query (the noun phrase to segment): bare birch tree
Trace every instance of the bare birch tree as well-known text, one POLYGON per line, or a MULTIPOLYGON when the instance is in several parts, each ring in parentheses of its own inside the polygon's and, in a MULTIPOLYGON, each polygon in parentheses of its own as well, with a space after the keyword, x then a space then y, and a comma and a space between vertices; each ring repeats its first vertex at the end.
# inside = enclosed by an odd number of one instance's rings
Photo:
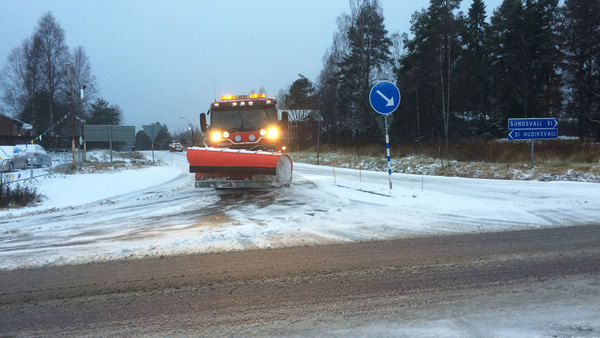
POLYGON ((79 46, 74 49, 72 55, 71 63, 73 67, 74 74, 73 75, 73 85, 76 90, 78 99, 77 101, 80 105, 82 118, 85 116, 84 111, 89 107, 97 92, 96 78, 92 73, 89 59, 83 47, 79 46), (84 96, 80 96, 82 92, 84 96))
POLYGON ((36 33, 41 41, 41 52, 42 56, 41 69, 44 91, 47 97, 47 110, 49 118, 49 125, 52 126, 56 120, 55 119, 56 107, 59 100, 60 90, 65 90, 66 78, 65 66, 69 59, 69 51, 65 41, 64 32, 49 11, 48 13, 41 18, 36 33))

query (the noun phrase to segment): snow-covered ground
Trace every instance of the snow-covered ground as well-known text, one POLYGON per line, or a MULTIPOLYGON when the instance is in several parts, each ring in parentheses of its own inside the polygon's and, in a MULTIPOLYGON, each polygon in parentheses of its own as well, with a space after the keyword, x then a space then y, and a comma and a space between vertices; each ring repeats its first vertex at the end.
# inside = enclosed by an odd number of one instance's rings
MULTIPOLYGON (((117 170, 98 173, 41 177, 32 183, 45 198, 36 206, 0 211, 0 270, 59 264, 81 263, 137 257, 300 245, 431 235, 597 224, 600 219, 600 187, 599 183, 490 180, 399 174, 392 174, 393 187, 390 191, 387 173, 336 168, 294 163, 294 182, 290 188, 270 190, 219 190, 195 188, 184 154, 156 152, 161 165, 132 170, 117 170)), ((530 336, 573 335, 592 336, 598 331, 598 285, 595 276, 577 276, 570 279, 541 282, 520 291, 511 286, 495 299, 495 294, 482 291, 480 297, 473 294, 423 310, 423 319, 382 320, 329 328, 333 336, 359 335, 392 336, 530 336)))
POLYGON ((494 231, 563 226, 597 223, 600 218, 600 186, 596 183, 492 180, 398 174, 392 174, 393 187, 390 191, 387 173, 336 168, 294 163, 294 182, 291 187, 273 190, 226 190, 198 189, 193 187, 193 175, 189 173, 185 153, 155 152, 162 165, 134 170, 124 170, 40 178, 32 184, 46 197, 37 205, 25 208, 0 211, 0 270, 54 264, 65 264, 148 256, 315 244, 455 233, 494 231))

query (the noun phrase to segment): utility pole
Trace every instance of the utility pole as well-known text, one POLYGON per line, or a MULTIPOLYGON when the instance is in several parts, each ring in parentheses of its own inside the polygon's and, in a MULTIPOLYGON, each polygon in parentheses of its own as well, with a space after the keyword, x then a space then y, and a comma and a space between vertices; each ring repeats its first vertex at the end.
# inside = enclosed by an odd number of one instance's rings
POLYGON ((85 127, 85 118, 83 101, 84 97, 84 92, 86 88, 86 85, 82 85, 81 89, 80 90, 80 94, 81 114, 81 137, 83 141, 83 162, 87 161, 86 160, 86 142, 84 133, 85 127))
POLYGON ((75 145, 74 128, 73 99, 73 94, 72 75, 73 77, 71 65, 72 64, 68 63, 66 65, 67 76, 69 81, 70 91, 71 98, 70 111, 72 126, 72 144, 73 164, 73 168, 76 169, 76 162, 75 145))

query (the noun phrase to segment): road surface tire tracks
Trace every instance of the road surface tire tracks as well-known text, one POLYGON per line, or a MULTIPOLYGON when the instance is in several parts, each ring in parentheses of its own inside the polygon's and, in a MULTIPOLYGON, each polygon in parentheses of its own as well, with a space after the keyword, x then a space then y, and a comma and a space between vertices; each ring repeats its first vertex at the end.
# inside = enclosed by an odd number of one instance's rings
POLYGON ((172 330, 181 328, 173 324, 173 318, 179 318, 191 330, 198 327, 221 333, 241 333, 235 327, 251 327, 255 322, 274 321, 293 322, 303 316, 312 318, 321 311, 352 315, 359 313, 377 313, 383 304, 420 306, 476 294, 479 290, 538 284, 557 279, 575 276, 597 276, 600 272, 600 225, 576 227, 391 240, 386 241, 167 257, 9 271, 0 272, 0 334, 54 332, 78 334, 85 332, 107 333, 109 328, 120 328, 117 334, 140 333, 128 330, 133 326, 161 323, 172 330))

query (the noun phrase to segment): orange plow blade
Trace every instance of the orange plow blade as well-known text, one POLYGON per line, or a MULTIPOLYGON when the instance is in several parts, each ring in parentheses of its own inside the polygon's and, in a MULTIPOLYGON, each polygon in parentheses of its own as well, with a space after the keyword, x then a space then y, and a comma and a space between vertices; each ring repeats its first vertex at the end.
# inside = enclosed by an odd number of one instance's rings
POLYGON ((232 188, 257 188, 273 186, 287 186, 291 184, 293 167, 291 159, 288 155, 280 152, 271 152, 210 148, 202 148, 192 147, 187 150, 187 158, 190 165, 190 171, 196 175, 195 187, 232 188))

